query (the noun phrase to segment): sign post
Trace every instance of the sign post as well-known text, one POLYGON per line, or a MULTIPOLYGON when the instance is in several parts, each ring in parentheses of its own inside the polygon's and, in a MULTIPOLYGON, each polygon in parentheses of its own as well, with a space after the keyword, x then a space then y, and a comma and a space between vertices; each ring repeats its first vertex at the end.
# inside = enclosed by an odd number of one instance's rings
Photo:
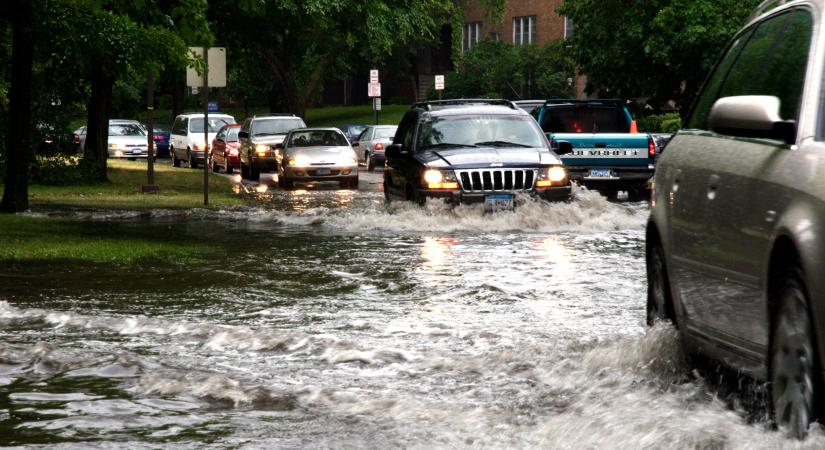
POLYGON ((379 81, 379 73, 377 69, 371 69, 370 72, 370 82, 368 85, 368 96, 373 99, 373 103, 374 123, 378 125, 378 112, 381 108, 380 98, 381 96, 381 85, 379 81))
POLYGON ((444 89, 444 75, 435 75, 435 90, 439 91, 438 92, 439 100, 440 102, 442 98, 442 92, 444 89))
POLYGON ((211 48, 205 47, 190 47, 190 51, 196 55, 200 55, 204 58, 205 66, 203 76, 198 75, 194 68, 187 69, 187 85, 194 88, 201 87, 203 91, 204 129, 203 167, 204 181, 204 206, 208 206, 208 183, 211 146, 209 139, 209 121, 208 117, 210 111, 217 111, 217 102, 209 102, 208 87, 226 87, 226 49, 222 47, 211 48))

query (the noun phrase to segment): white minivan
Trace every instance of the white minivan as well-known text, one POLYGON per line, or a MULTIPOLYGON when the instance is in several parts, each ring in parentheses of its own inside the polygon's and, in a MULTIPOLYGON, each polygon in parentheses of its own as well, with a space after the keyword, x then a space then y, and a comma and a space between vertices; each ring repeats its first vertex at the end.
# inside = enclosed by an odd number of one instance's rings
POLYGON ((187 113, 176 116, 170 134, 170 153, 174 167, 180 167, 182 161, 186 161, 190 168, 197 168, 204 160, 204 155, 207 143, 212 141, 220 128, 227 124, 236 124, 234 117, 226 114, 215 113, 208 116, 208 140, 204 141, 204 113, 187 113))

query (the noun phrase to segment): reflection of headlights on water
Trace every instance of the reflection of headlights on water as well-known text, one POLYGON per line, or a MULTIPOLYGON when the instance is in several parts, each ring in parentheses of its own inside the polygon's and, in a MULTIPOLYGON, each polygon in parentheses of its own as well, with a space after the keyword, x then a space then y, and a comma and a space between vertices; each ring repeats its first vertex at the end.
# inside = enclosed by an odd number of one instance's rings
POLYGON ((425 186, 429 189, 449 189, 454 190, 459 188, 459 186, 456 178, 454 172, 450 171, 442 171, 434 169, 426 170, 423 175, 425 186))
POLYGON ((554 166, 549 168, 546 172, 540 170, 536 186, 538 188, 549 187, 556 185, 560 185, 567 179, 567 170, 560 166, 554 166))

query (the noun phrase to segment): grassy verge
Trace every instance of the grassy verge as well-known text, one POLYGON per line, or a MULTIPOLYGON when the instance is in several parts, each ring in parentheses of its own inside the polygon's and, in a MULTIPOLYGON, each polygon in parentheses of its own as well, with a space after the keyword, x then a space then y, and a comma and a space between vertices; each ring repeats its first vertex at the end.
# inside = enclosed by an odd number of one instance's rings
MULTIPOLYGON (((85 222, 65 218, 20 216, 0 214, 0 262, 18 261, 57 262, 66 260, 131 264, 146 259, 185 262, 194 262, 215 249, 202 243, 165 237, 149 227, 136 226, 127 223, 85 222)), ((166 165, 156 166, 156 182, 162 188, 159 194, 141 194, 141 185, 146 183, 146 162, 109 161, 109 182, 78 186, 30 186, 30 204, 35 209, 75 208, 82 209, 118 209, 141 210, 160 208, 184 209, 203 206, 203 172, 195 170, 176 168, 166 165)), ((245 203, 232 192, 232 183, 227 178, 210 175, 210 207, 220 207, 245 203)))
POLYGON ((185 263, 198 261, 215 249, 206 244, 174 241, 151 235, 148 230, 116 224, 83 222, 69 219, 46 217, 31 217, 11 215, 0 215, 0 263, 20 261, 40 262, 81 261, 97 263, 108 263, 131 264, 144 260, 175 261, 185 263))
MULTIPOLYGON (((34 208, 47 207, 69 207, 103 209, 120 209, 141 210, 159 208, 183 209, 203 206, 203 170, 175 168, 168 165, 155 165, 155 183, 160 186, 160 192, 156 194, 143 194, 140 187, 147 182, 146 161, 131 161, 109 160, 109 182, 75 186, 46 186, 36 185, 30 186, 30 203, 34 208)), ((210 207, 221 207, 244 203, 232 192, 232 183, 228 179, 210 174, 209 181, 210 190, 209 195, 210 207)))

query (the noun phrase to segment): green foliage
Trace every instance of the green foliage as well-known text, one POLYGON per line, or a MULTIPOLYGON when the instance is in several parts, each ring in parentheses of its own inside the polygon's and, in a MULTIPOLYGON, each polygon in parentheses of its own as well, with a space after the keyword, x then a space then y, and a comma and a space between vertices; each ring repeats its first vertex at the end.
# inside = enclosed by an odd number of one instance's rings
POLYGON ((666 114, 652 115, 644 117, 640 117, 636 118, 637 124, 639 131, 654 133, 660 132, 665 133, 674 133, 681 128, 681 116, 677 113, 668 113, 666 114))
POLYGON ((647 96, 655 107, 673 99, 681 109, 687 107, 727 42, 746 22, 759 0, 565 0, 558 12, 571 18, 576 25, 576 32, 569 42, 581 71, 588 75, 588 90, 612 97, 627 98, 647 96))
POLYGON ((87 184, 94 179, 95 173, 95 168, 94 161, 87 157, 83 158, 64 154, 55 154, 47 156, 37 156, 30 169, 30 182, 37 184, 56 186, 78 185, 87 184))
MULTIPOLYGON (((568 84, 568 78, 575 76, 572 61, 567 57, 562 41, 553 42, 541 47, 532 45, 522 46, 514 46, 505 42, 486 39, 476 44, 471 51, 466 53, 456 71, 446 74, 444 96, 448 98, 489 97, 518 99, 539 98, 566 98, 574 95, 572 86, 568 84)), ((430 90, 429 98, 437 97, 437 92, 430 90)))

